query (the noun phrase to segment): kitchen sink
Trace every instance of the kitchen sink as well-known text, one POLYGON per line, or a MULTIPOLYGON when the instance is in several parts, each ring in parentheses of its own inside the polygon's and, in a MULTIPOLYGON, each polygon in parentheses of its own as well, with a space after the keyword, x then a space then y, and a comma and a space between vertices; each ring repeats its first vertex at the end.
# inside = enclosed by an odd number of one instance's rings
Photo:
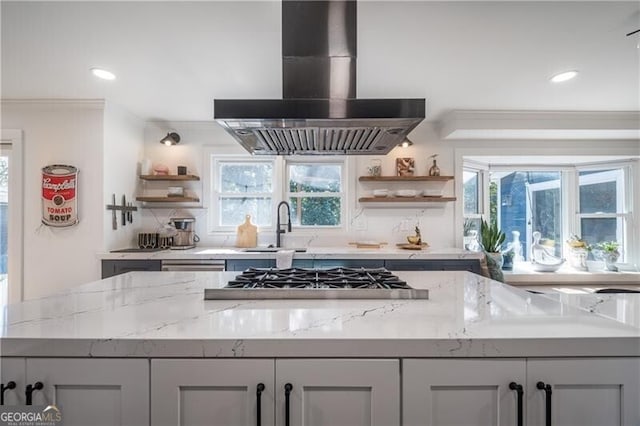
POLYGON ((296 252, 302 253, 306 252, 306 248, 283 248, 269 247, 265 247, 263 248, 247 248, 242 251, 247 252, 264 253, 268 253, 277 252, 283 250, 293 250, 296 252))

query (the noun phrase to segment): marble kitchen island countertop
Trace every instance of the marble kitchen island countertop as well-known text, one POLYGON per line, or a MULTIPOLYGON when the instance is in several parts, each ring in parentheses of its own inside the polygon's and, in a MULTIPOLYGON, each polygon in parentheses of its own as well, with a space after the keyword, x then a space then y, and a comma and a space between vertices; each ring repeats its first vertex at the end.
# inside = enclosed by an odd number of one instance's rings
POLYGON ((221 288, 236 272, 133 272, 90 283, 50 296, 4 307, 0 352, 2 356, 53 357, 337 357, 475 357, 640 356, 640 328, 635 324, 609 318, 467 272, 457 271, 418 272, 410 271, 396 274, 414 288, 429 289, 430 299, 423 300, 203 300, 204 288, 221 288))
MULTIPOLYGON (((439 249, 427 248, 420 250, 406 250, 398 248, 393 243, 378 249, 362 249, 349 246, 323 247, 305 247, 307 252, 295 252, 294 259, 425 259, 441 260, 454 259, 481 259, 483 255, 477 252, 472 252, 454 248, 443 248, 439 249)), ((203 247, 185 250, 165 250, 153 252, 111 252, 98 254, 100 259, 111 260, 145 260, 192 259, 276 259, 276 252, 250 252, 245 249, 230 247, 203 247)), ((284 246, 281 250, 288 250, 284 246)))

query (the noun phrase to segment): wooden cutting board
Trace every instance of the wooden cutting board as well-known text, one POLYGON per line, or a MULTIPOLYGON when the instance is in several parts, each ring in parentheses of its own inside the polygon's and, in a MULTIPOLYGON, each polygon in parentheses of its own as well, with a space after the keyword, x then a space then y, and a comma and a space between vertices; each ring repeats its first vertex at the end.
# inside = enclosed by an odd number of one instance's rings
POLYGON ((245 222, 237 227, 236 247, 243 248, 251 248, 257 246, 257 227, 251 223, 251 216, 246 214, 245 222))
POLYGON ((367 241, 364 241, 360 242, 350 242, 347 244, 352 245, 357 247, 355 248, 373 248, 378 249, 387 244, 387 242, 377 242, 367 241))

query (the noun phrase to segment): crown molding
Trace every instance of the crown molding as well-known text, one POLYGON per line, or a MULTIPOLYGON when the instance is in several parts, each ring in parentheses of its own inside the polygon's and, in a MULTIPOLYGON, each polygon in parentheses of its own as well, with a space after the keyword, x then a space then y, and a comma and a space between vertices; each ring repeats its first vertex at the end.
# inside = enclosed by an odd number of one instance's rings
POLYGON ((441 138, 449 140, 475 139, 486 140, 525 139, 534 140, 538 139, 551 140, 591 140, 595 139, 618 140, 633 140, 640 139, 640 111, 506 111, 484 110, 456 110, 445 115, 439 128, 441 138))

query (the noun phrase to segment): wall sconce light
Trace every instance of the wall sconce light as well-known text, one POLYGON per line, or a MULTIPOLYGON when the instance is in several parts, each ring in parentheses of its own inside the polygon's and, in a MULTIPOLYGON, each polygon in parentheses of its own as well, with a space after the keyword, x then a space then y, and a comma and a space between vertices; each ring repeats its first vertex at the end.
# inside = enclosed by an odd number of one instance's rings
POLYGON ((180 134, 178 134, 174 132, 169 132, 165 137, 160 140, 160 143, 169 146, 175 145, 179 143, 181 139, 179 135, 180 134))
POLYGON ((406 138, 397 146, 403 147, 401 148, 406 148, 413 145, 413 142, 407 138, 406 138))

